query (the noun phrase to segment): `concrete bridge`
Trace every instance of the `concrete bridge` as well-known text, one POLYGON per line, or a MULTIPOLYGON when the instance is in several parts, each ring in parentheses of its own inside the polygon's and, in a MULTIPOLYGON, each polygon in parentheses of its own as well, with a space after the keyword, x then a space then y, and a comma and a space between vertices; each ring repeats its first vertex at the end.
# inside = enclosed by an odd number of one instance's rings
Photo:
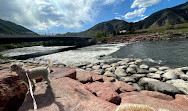
POLYGON ((93 44, 96 42, 94 37, 74 37, 66 36, 68 37, 62 36, 51 36, 45 35, 47 36, 33 35, 0 35, 0 44, 18 43, 25 42, 29 42, 44 41, 55 41, 60 42, 63 44, 61 45, 81 46, 85 46, 93 44))

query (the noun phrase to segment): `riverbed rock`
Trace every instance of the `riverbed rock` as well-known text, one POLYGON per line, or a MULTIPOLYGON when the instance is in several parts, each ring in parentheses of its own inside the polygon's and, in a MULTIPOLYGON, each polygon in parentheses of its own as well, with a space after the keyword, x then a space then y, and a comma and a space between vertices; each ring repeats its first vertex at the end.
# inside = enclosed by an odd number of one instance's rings
POLYGON ((147 69, 145 70, 149 69, 149 66, 148 65, 143 64, 141 65, 140 66, 141 69, 147 69))
POLYGON ((136 72, 136 70, 131 67, 128 67, 126 70, 127 73, 131 74, 135 74, 136 72))
POLYGON ((180 79, 176 79, 176 80, 165 81, 170 84, 171 84, 175 87, 182 91, 184 94, 188 94, 188 82, 180 79))
POLYGON ((105 71, 115 72, 116 68, 114 67, 109 67, 111 68, 106 68, 105 71))
POLYGON ((136 65, 129 65, 129 68, 137 69, 139 67, 136 65))
POLYGON ((113 67, 117 67, 121 65, 118 63, 114 63, 110 65, 113 67))
POLYGON ((138 90, 136 91, 141 91, 142 89, 137 83, 133 83, 132 86, 136 89, 138 90))
POLYGON ((128 83, 129 82, 133 83, 137 81, 132 77, 122 77, 118 80, 128 83))
POLYGON ((147 90, 156 91, 169 95, 173 96, 174 98, 176 94, 182 94, 182 91, 181 91, 177 88, 170 84, 165 82, 155 81, 151 82, 149 82, 147 87, 146 88, 147 90))
POLYGON ((110 68, 111 66, 107 64, 104 64, 102 67, 102 69, 110 68))
POLYGON ((104 74, 104 70, 102 69, 97 69, 99 70, 94 70, 91 72, 98 73, 100 75, 104 74))
POLYGON ((150 69, 149 67, 149 72, 154 73, 158 71, 158 69, 153 67, 151 67, 150 69))
POLYGON ((93 64, 90 64, 85 67, 87 68, 92 68, 93 66, 93 64))
POLYGON ((162 75, 162 77, 166 80, 174 79, 178 79, 180 75, 184 75, 184 73, 183 72, 176 69, 172 69, 174 70, 167 70, 165 74, 162 75))
POLYGON ((116 75, 109 71, 106 71, 104 74, 104 76, 117 78, 117 75, 116 75))
POLYGON ((164 71, 170 69, 170 68, 166 66, 162 66, 162 67, 157 68, 162 71, 164 71))
POLYGON ((146 77, 151 78, 161 80, 161 75, 160 74, 150 73, 146 75, 148 76, 146 77))
POLYGON ((142 78, 146 76, 146 74, 134 74, 130 76, 137 80, 140 80, 138 79, 142 78))
POLYGON ((188 74, 182 74, 184 75, 180 75, 180 78, 186 81, 188 81, 188 74))
POLYGON ((155 79, 149 78, 144 77, 140 79, 138 83, 142 88, 142 89, 146 89, 146 88, 148 85, 148 83, 151 83, 155 81, 160 81, 155 79))
POLYGON ((142 63, 142 59, 136 59, 135 62, 135 64, 139 64, 142 63))
POLYGON ((161 75, 165 73, 164 71, 158 71, 154 73, 159 74, 161 75))
POLYGON ((178 79, 179 77, 179 76, 171 72, 167 72, 161 76, 164 78, 162 79, 167 80, 178 79))
POLYGON ((182 67, 182 71, 185 73, 188 72, 188 67, 182 67))
POLYGON ((144 69, 138 68, 137 69, 137 74, 148 74, 149 72, 149 71, 144 69))
POLYGON ((96 70, 101 69, 101 66, 99 65, 95 65, 97 66, 93 66, 92 69, 96 70))
POLYGON ((84 70, 88 71, 92 71, 94 69, 90 68, 87 68, 84 70))
POLYGON ((134 61, 134 59, 132 58, 125 58, 121 61, 128 63, 134 61))
POLYGON ((119 78, 122 77, 126 77, 127 76, 127 72, 126 74, 125 69, 122 68, 124 67, 119 66, 121 67, 117 67, 117 69, 116 69, 114 74, 118 76, 119 78))

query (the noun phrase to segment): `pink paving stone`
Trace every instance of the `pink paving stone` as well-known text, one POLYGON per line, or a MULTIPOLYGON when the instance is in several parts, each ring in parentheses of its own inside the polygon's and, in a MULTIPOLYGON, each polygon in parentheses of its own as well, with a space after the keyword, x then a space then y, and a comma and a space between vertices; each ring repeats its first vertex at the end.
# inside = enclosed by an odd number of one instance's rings
POLYGON ((121 92, 127 92, 136 91, 136 89, 132 86, 128 84, 121 81, 117 81, 112 83, 115 85, 116 85, 121 92))
POLYGON ((93 82, 93 79, 90 73, 89 72, 81 71, 77 71, 77 79, 79 82, 84 83, 93 82))
POLYGON ((122 97, 121 105, 126 103, 131 104, 140 104, 147 105, 156 109, 162 108, 160 109, 166 109, 172 111, 187 111, 188 107, 188 106, 180 105, 182 104, 177 104, 173 102, 166 100, 164 100, 148 96, 144 94, 137 92, 128 92, 120 94, 121 99, 122 97))
POLYGON ((115 104, 118 104, 119 103, 121 99, 116 91, 117 88, 114 88, 114 87, 109 84, 111 83, 103 82, 105 83, 99 82, 94 82, 90 84, 87 84, 85 85, 86 89, 87 89, 98 97, 106 101, 109 101, 115 104))
POLYGON ((184 95, 176 94, 175 96, 175 100, 171 102, 178 104, 186 106, 188 106, 188 95, 184 95))
MULTIPOLYGON (((46 87, 46 85, 45 84, 41 82, 36 84, 36 89, 34 93, 36 101, 37 101, 38 109, 38 111, 113 111, 115 110, 117 106, 116 105, 109 102, 103 100, 93 95, 92 93, 85 89, 84 85, 77 81, 66 77, 62 77, 64 78, 60 78, 52 79, 51 82, 51 87, 46 87)), ((20 107, 19 111, 26 111, 28 110, 33 111, 32 99, 31 99, 30 95, 27 95, 25 100, 21 107, 20 107)))
POLYGON ((154 91, 140 91, 140 93, 141 93, 148 96, 160 99, 164 100, 168 100, 169 101, 174 100, 173 97, 165 94, 154 91))
POLYGON ((72 79, 75 79, 76 81, 76 70, 72 68, 68 67, 70 68, 52 68, 53 72, 49 74, 50 79, 51 78, 55 78, 68 77, 72 79))

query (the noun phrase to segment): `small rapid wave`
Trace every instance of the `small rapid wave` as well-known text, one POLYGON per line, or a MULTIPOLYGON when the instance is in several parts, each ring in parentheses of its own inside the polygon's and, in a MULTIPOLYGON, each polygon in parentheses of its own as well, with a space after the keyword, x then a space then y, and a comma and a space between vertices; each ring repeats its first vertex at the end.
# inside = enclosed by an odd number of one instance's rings
POLYGON ((127 45, 122 43, 120 44, 111 44, 95 45, 82 48, 76 49, 78 50, 73 50, 57 53, 44 56, 33 58, 26 60, 26 62, 33 62, 42 64, 47 62, 46 61, 47 59, 51 59, 54 63, 61 64, 61 63, 72 66, 72 65, 77 64, 90 63, 94 63, 108 61, 113 60, 115 59, 109 56, 108 55, 120 49, 121 47, 127 45), (99 59, 102 57, 104 59, 99 59))

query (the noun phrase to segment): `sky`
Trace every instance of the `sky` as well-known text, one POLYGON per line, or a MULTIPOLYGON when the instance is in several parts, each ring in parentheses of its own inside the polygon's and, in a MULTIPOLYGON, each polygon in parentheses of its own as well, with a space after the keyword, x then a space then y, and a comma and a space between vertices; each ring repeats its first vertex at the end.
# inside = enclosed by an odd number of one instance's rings
POLYGON ((136 22, 142 20, 147 17, 153 13, 163 9, 168 8, 187 2, 187 0, 0 0, 0 19, 10 21, 23 26, 37 33, 42 34, 48 33, 52 34, 72 32, 78 32, 86 30, 101 22, 108 21, 114 19, 119 19, 124 20, 128 22, 136 22))

